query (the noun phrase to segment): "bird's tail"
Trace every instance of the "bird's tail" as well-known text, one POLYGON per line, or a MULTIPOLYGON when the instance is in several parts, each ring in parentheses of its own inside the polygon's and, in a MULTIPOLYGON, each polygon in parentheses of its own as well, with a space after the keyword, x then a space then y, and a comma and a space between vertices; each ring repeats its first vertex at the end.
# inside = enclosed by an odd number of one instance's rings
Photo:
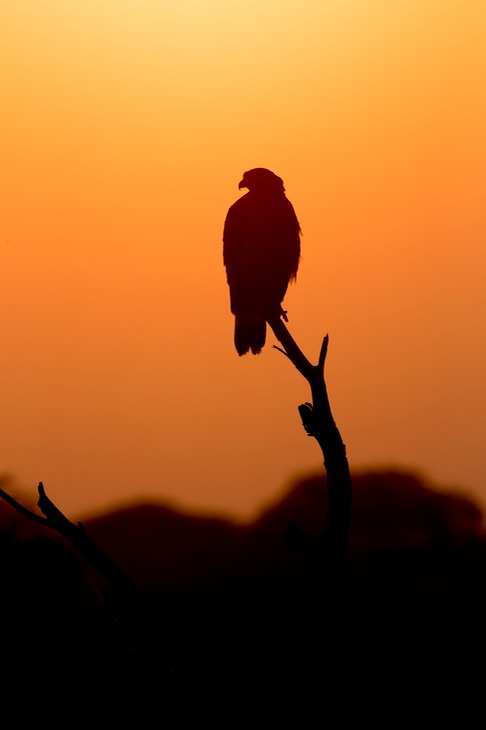
POLYGON ((260 353, 266 341, 266 322, 261 316, 251 313, 238 313, 235 317, 235 326, 234 341, 237 352, 241 356, 250 351, 255 355, 260 353))

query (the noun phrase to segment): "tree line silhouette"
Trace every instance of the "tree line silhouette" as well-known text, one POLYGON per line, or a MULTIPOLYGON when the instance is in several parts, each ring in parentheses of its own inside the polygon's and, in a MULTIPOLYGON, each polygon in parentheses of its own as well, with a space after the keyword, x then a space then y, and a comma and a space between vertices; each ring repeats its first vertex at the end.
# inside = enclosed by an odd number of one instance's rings
POLYGON ((37 716, 41 705, 65 724, 67 706, 78 720, 134 721, 150 727, 154 717, 196 721, 220 718, 230 727, 238 717, 263 721, 266 712, 275 723, 295 712, 307 728, 329 716, 357 720, 369 713, 388 717, 428 707, 436 718, 446 696, 464 699, 474 693, 477 662, 483 660, 486 550, 481 510, 465 496, 439 494, 411 474, 378 472, 351 476, 344 445, 330 409, 324 375, 328 338, 324 337, 317 365, 312 365, 300 350, 280 317, 267 321, 280 343, 278 347, 309 383, 312 401, 298 406, 305 431, 316 440, 324 459, 324 472, 296 483, 285 498, 252 525, 238 526, 224 520, 186 516, 162 506, 142 505, 74 525, 49 499, 41 482, 37 511, 24 507, 3 484, 0 537, 3 595, 0 618, 3 635, 3 702, 19 714, 37 716))

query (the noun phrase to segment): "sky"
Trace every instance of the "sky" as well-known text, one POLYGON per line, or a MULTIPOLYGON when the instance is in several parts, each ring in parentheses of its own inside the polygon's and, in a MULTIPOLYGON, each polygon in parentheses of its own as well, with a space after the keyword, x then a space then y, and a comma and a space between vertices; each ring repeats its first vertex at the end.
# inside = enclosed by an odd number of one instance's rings
POLYGON ((325 377, 333 414, 345 443, 351 470, 391 466, 418 472, 435 484, 465 491, 486 507, 485 195, 486 191, 486 4, 481 0, 315 0, 3 0, 0 10, 1 127, 0 144, 0 297, 1 379, 0 473, 11 474, 19 488, 36 498, 38 482, 66 516, 78 519, 134 502, 158 500, 189 510, 249 520, 278 498, 297 477, 322 469, 322 453, 302 427, 297 406, 311 398, 308 385, 280 351, 271 332, 262 355, 238 357, 233 345, 233 321, 222 258, 222 230, 227 209, 240 195, 238 184, 244 171, 262 165, 282 177, 303 229, 300 274, 285 299, 290 331, 310 361, 316 362, 324 334, 330 335, 325 377))

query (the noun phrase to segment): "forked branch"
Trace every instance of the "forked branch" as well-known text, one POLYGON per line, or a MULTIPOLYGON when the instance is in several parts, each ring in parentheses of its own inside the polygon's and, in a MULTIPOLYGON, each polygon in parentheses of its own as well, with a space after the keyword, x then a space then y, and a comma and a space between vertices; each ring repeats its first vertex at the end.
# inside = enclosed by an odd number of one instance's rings
POLYGON ((80 522, 75 524, 66 518, 63 514, 46 495, 43 483, 39 481, 38 490, 39 494, 38 507, 45 516, 44 517, 24 507, 6 492, 0 488, 0 497, 22 515, 30 520, 54 530, 69 542, 86 558, 106 581, 118 590, 124 599, 133 599, 139 597, 137 588, 126 575, 87 534, 80 522))
POLYGON ((308 382, 311 390, 312 402, 306 402, 298 407, 304 428, 309 436, 314 437, 320 446, 324 459, 324 465, 327 475, 328 501, 327 528, 321 539, 316 542, 294 525, 290 527, 287 539, 295 548, 305 553, 319 553, 324 551, 327 557, 333 557, 339 561, 344 557, 348 536, 351 508, 352 488, 350 472, 344 444, 331 412, 324 375, 324 367, 328 349, 329 337, 325 335, 321 347, 317 365, 313 365, 303 354, 280 316, 274 316, 266 319, 282 347, 274 346, 287 357, 308 382))

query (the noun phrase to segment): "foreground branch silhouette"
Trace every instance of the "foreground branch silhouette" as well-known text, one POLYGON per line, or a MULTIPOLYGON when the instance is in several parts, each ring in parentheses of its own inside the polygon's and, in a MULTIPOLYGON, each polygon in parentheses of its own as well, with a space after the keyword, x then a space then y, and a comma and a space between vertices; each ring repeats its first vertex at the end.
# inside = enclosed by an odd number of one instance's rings
POLYGON ((38 506, 45 517, 31 511, 18 502, 4 490, 0 489, 0 497, 23 516, 35 522, 51 529, 58 533, 74 546, 91 564, 105 580, 117 590, 125 600, 140 600, 139 592, 137 588, 128 577, 86 533, 81 523, 73 523, 62 513, 46 495, 43 483, 39 482, 38 489, 39 495, 38 506))
POLYGON ((324 459, 324 465, 327 475, 328 503, 327 528, 324 534, 317 538, 307 534, 295 524, 290 524, 286 538, 287 543, 308 557, 327 560, 336 565, 340 565, 345 556, 349 529, 352 494, 351 476, 344 443, 332 415, 324 375, 324 366, 328 348, 329 338, 327 334, 323 340, 317 365, 313 365, 300 350, 281 317, 287 318, 284 312, 278 315, 268 317, 267 321, 276 337, 283 347, 273 346, 287 357, 308 382, 311 390, 312 402, 306 402, 298 407, 304 428, 309 436, 314 437, 320 446, 324 459))

